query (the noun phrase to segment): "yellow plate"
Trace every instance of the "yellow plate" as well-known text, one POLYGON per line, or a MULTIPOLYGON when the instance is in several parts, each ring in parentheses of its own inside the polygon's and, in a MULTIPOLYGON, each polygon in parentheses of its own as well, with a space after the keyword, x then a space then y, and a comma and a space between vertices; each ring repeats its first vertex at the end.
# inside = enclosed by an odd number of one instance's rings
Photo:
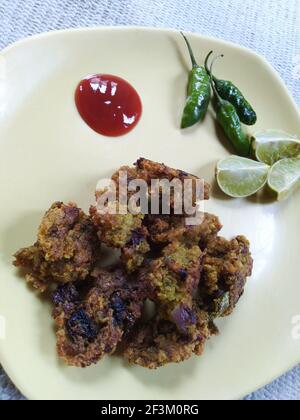
MULTIPOLYGON (((0 340, 0 361, 14 382, 26 396, 32 399, 66 398, 71 399, 229 399, 239 398, 270 381, 300 361, 300 342, 292 336, 293 321, 300 312, 299 299, 300 293, 299 236, 300 193, 283 203, 272 202, 265 198, 231 200, 215 189, 206 210, 218 214, 224 224, 223 235, 229 237, 244 233, 251 241, 255 265, 254 273, 233 316, 218 322, 222 334, 209 342, 202 358, 193 358, 179 365, 170 365, 154 372, 138 367, 130 367, 117 357, 108 358, 96 366, 83 370, 64 366, 56 357, 54 329, 50 314, 50 306, 30 292, 11 264, 13 254, 18 248, 32 243, 42 214, 54 200, 74 200, 86 210, 93 199, 94 188, 99 178, 106 177, 122 164, 132 163, 141 155, 206 177, 208 181, 213 182, 215 163, 232 152, 223 138, 218 139, 219 132, 210 112, 203 124, 183 132, 178 128, 185 97, 189 59, 182 37, 176 31, 135 28, 97 28, 54 32, 38 36, 17 43, 0 53, 0 128, 0 191, 1 203, 0 238, 0 320, 6 324, 6 337, 0 340), (128 80, 140 93, 143 103, 143 115, 139 124, 129 135, 119 138, 105 138, 92 131, 79 116, 74 105, 74 90, 81 77, 98 72, 116 74, 128 80)), ((210 49, 226 55, 216 66, 216 75, 235 80, 257 110, 258 122, 255 131, 267 128, 277 128, 300 135, 300 120, 297 108, 279 77, 265 60, 248 50, 222 41, 195 35, 188 36, 200 62, 210 49)))

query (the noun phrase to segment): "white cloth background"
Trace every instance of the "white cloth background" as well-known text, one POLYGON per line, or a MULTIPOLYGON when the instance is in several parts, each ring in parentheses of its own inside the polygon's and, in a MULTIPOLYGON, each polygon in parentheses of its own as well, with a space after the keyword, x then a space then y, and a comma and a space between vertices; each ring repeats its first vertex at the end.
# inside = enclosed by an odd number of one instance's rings
MULTIPOLYGON (((253 49, 266 57, 278 71, 290 90, 296 101, 300 106, 300 0, 137 0, 0 0, 0 48, 29 35, 60 28, 106 25, 132 25, 176 28, 222 38, 232 41, 253 49)), ((250 395, 245 399, 287 399, 300 400, 300 365, 293 370, 266 387, 250 395)), ((21 399, 22 397, 9 380, 0 367, 0 399, 21 399)))

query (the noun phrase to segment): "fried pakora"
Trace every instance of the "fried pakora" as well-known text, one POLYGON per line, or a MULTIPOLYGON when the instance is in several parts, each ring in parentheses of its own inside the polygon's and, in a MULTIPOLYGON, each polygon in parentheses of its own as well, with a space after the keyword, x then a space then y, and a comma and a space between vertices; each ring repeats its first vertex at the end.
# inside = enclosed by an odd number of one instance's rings
MULTIPOLYGON (((123 185, 126 180, 126 188, 132 180, 144 180, 148 186, 148 196, 151 197, 151 195, 162 192, 151 188, 154 180, 160 181, 165 180, 171 182, 178 179, 183 184, 185 180, 191 180, 191 204, 195 204, 197 200, 202 199, 206 200, 209 199, 210 189, 210 185, 203 180, 201 187, 198 192, 197 190, 195 181, 199 181, 199 177, 193 175, 181 170, 171 168, 162 163, 158 163, 144 158, 140 158, 136 162, 133 167, 127 166, 123 166, 113 174, 112 179, 115 183, 117 187, 117 191, 119 194, 119 184, 123 185), (126 178, 121 179, 121 175, 126 174, 126 178)), ((170 209, 174 208, 174 197, 171 193, 170 202, 170 209)), ((125 198, 130 198, 133 192, 128 191, 125 198)))
MULTIPOLYGON (((52 283, 59 283, 53 294, 53 316, 56 328, 58 354, 68 365, 82 367, 96 363, 106 355, 113 354, 121 343, 124 357, 129 363, 155 369, 169 363, 178 363, 203 352, 206 341, 218 331, 213 319, 230 315, 243 293, 247 278, 252 272, 253 263, 247 238, 240 236, 228 241, 218 235, 222 226, 217 216, 207 213, 201 213, 197 208, 195 190, 198 178, 183 171, 170 168, 165 165, 141 158, 132 167, 122 166, 111 178, 116 184, 117 195, 104 209, 99 206, 108 190, 96 190, 96 205, 90 206, 89 217, 74 204, 54 203, 42 219, 35 245, 19 250, 15 255, 14 265, 26 269, 26 280, 42 292, 52 283), (170 212, 163 213, 163 186, 153 190, 152 180, 181 181, 190 180, 193 187, 188 198, 194 207, 192 213, 183 212, 177 215, 176 199, 186 199, 181 189, 173 190, 169 196, 170 212), (158 198, 158 209, 150 214, 144 212, 142 203, 132 213, 130 201, 134 193, 127 189, 134 180, 146 181, 146 202, 158 198), (101 243, 117 251, 120 255, 117 265, 107 269, 102 268, 101 243), (152 301, 153 314, 145 318, 145 301, 152 301), (120 186, 121 182, 125 188, 125 197, 120 186)), ((202 199, 209 199, 209 185, 202 181, 202 199)))
POLYGON ((180 241, 185 244, 198 245, 204 250, 210 239, 216 237, 222 226, 217 216, 207 213, 199 213, 198 217, 199 219, 199 224, 187 225, 185 217, 174 215, 147 215, 145 219, 145 223, 149 232, 150 241, 155 244, 167 244, 176 241, 180 241))
POLYGON ((121 270, 108 271, 98 268, 91 273, 90 284, 83 291, 77 283, 70 283, 59 286, 52 296, 54 305, 53 314, 57 329, 57 350, 59 355, 69 365, 83 367, 96 363, 106 355, 112 354, 125 333, 129 333, 141 315, 144 298, 143 289, 136 283, 127 278, 121 270))
POLYGON ((211 335, 211 331, 209 325, 209 319, 207 313, 194 308, 187 316, 186 329, 184 333, 179 331, 175 324, 158 316, 145 324, 141 324, 133 334, 125 349, 124 354, 125 359, 131 364, 136 364, 149 369, 155 369, 163 366, 169 363, 178 363, 187 360, 194 354, 199 356, 203 353, 206 341, 211 335))
POLYGON ((67 205, 60 202, 55 202, 44 216, 38 230, 37 242, 32 246, 19 250, 15 255, 14 265, 26 269, 26 280, 39 290, 44 291, 51 282, 64 283, 71 282, 75 280, 84 280, 88 275, 95 261, 100 249, 100 243, 93 224, 87 215, 73 203, 67 205))
POLYGON ((200 279, 202 252, 198 246, 184 246, 181 242, 175 241, 164 248, 160 257, 152 260, 147 267, 142 270, 139 277, 143 283, 147 283, 150 287, 152 300, 164 305, 169 305, 173 309, 180 302, 191 302, 193 294, 196 290, 200 279))
MULTIPOLYGON (((142 213, 142 210, 135 215, 128 211, 128 201, 132 194, 127 189, 130 182, 134 180, 141 180, 145 181, 148 188, 147 197, 153 196, 153 191, 151 187, 151 183, 153 179, 170 181, 177 180, 181 182, 187 179, 194 181, 200 178, 182 171, 170 168, 165 165, 141 158, 136 162, 134 167, 122 166, 111 178, 115 184, 118 197, 117 201, 107 203, 106 208, 99 211, 96 205, 90 207, 90 214, 93 222, 97 229, 99 237, 103 243, 110 247, 117 248, 122 250, 122 259, 129 272, 134 272, 142 265, 146 256, 151 250, 151 245, 148 241, 151 239, 153 243, 165 242, 167 243, 179 238, 190 238, 195 244, 200 241, 205 234, 205 229, 210 229, 216 232, 219 224, 218 220, 211 220, 206 215, 206 220, 202 228, 198 229, 190 227, 185 225, 183 216, 169 216, 167 223, 169 225, 161 232, 154 233, 155 227, 164 221, 165 216, 149 217, 142 213), (121 192, 119 186, 124 183, 126 197, 120 198, 121 192), (151 238, 149 237, 148 226, 149 223, 152 229, 152 234, 151 238), (122 179, 122 174, 126 174, 126 179, 122 179), (110 210, 117 209, 117 212, 110 210)), ((203 181, 203 198, 208 200, 210 188, 208 184, 203 181)), ((107 193, 107 189, 96 191, 96 202, 102 195, 107 193)), ((171 209, 174 202, 174 196, 170 195, 171 209)), ((192 200, 195 205, 195 197, 192 200)))
POLYGON ((203 261, 203 266, 201 280, 199 287, 199 297, 203 308, 216 317, 230 315, 243 293, 247 278, 252 274, 253 261, 249 247, 249 242, 244 236, 239 236, 229 241, 221 237, 217 237, 213 239, 208 243, 203 261))

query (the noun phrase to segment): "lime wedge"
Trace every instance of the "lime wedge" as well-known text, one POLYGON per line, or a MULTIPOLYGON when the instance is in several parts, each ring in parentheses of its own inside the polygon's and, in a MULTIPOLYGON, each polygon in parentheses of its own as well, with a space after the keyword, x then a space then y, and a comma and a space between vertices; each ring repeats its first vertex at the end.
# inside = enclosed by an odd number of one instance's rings
POLYGON ((300 185, 300 160, 294 158, 292 159, 283 159, 278 162, 274 164, 269 173, 268 180, 268 184, 271 189, 277 194, 277 199, 281 201, 285 199, 297 189, 300 185))
POLYGON ((252 138, 252 147, 254 151, 256 159, 269 165, 272 165, 281 159, 286 158, 295 158, 300 156, 300 141, 297 137, 279 130, 266 130, 255 134, 252 138))
POLYGON ((216 174, 217 181, 219 186, 224 193, 235 198, 240 198, 249 196, 254 194, 262 188, 266 184, 269 170, 269 166, 263 163, 237 156, 231 156, 221 160, 217 163, 216 174))

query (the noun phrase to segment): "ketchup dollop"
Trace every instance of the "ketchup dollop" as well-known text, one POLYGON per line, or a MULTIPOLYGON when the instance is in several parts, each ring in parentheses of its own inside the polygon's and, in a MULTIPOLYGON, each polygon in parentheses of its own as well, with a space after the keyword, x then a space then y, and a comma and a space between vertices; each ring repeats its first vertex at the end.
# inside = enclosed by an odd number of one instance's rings
POLYGON ((84 78, 78 85, 75 94, 75 101, 78 111, 85 122, 95 131, 103 135, 110 136, 120 136, 126 134, 134 128, 140 119, 142 111, 142 105, 140 97, 132 85, 125 80, 117 76, 106 74, 97 74, 84 78))

